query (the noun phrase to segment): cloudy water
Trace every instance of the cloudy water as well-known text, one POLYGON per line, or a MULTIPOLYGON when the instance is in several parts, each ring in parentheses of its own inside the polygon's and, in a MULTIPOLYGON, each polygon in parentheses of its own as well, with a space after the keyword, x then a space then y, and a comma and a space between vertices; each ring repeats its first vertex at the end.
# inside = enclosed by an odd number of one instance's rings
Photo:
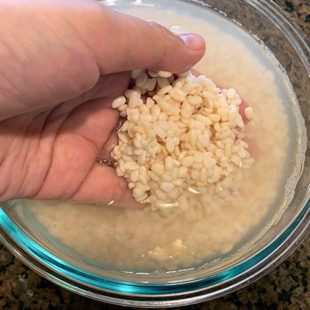
POLYGON ((300 144, 300 125, 298 121, 298 110, 291 89, 283 72, 271 54, 240 27, 220 15, 196 6, 177 1, 156 1, 156 6, 147 1, 128 1, 104 1, 115 8, 126 12, 148 20, 153 20, 163 24, 177 33, 192 32, 201 34, 206 39, 207 53, 195 68, 220 85, 226 88, 235 88, 241 96, 255 111, 255 120, 248 124, 246 130, 247 137, 255 146, 255 164, 249 169, 237 169, 234 182, 240 190, 234 195, 223 197, 209 195, 202 201, 201 196, 193 194, 191 209, 184 211, 177 208, 153 212, 149 210, 135 211, 97 205, 62 202, 24 201, 27 207, 22 209, 30 224, 40 228, 48 238, 52 238, 54 245, 69 253, 70 249, 88 259, 112 268, 131 270, 149 270, 185 268, 228 256, 253 242, 272 222, 287 202, 287 181, 293 183, 297 181, 291 178, 295 171, 300 144))

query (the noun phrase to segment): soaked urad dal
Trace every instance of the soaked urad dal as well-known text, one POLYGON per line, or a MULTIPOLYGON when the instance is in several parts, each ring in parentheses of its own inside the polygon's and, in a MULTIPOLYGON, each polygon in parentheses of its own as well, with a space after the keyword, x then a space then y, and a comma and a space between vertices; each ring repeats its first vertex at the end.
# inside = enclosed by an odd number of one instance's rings
POLYGON ((206 39, 207 53, 195 68, 205 76, 199 77, 184 74, 172 75, 166 72, 153 73, 139 70, 132 73, 136 86, 114 102, 113 107, 120 110, 121 116, 127 118, 119 132, 119 145, 114 148, 113 155, 116 160, 116 172, 127 179, 136 199, 149 205, 142 210, 130 210, 107 206, 59 201, 25 201, 28 213, 35 222, 40 224, 58 248, 64 245, 63 252, 81 256, 110 268, 133 271, 168 270, 192 267, 230 255, 253 242, 287 203, 286 183, 294 170, 294 160, 288 161, 288 155, 295 159, 299 138, 294 128, 297 128, 290 91, 283 74, 272 57, 246 33, 220 16, 210 13, 199 20, 200 9, 195 11, 195 18, 191 18, 191 10, 172 11, 149 7, 138 7, 126 11, 131 14, 161 23, 176 32, 197 32, 206 39), (242 99, 248 104, 249 108, 240 114, 242 99))
POLYGON ((190 73, 186 73, 173 75, 168 72, 159 72, 159 75, 143 70, 136 70, 132 74, 135 83, 133 88, 126 91, 124 96, 118 97, 113 101, 112 106, 120 111, 120 115, 127 119, 118 131, 119 145, 115 146, 111 156, 116 160, 116 173, 126 178, 136 200, 142 203, 148 203, 152 209, 178 207, 184 210, 191 208, 190 201, 194 199, 203 206, 209 199, 210 194, 219 196, 223 198, 236 194, 242 182, 234 180, 242 180, 242 169, 250 168, 253 160, 248 151, 248 145, 244 140, 244 121, 253 119, 253 109, 244 104, 234 89, 220 89, 211 81, 203 75, 196 77, 190 73), (241 108, 244 113, 244 120, 242 119, 241 108))

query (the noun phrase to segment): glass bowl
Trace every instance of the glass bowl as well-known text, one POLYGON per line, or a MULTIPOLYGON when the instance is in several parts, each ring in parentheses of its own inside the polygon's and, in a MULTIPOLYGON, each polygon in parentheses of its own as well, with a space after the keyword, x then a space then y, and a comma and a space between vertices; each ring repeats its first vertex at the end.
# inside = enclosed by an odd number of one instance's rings
MULTIPOLYGON (((292 190, 291 201, 265 233, 263 238, 258 239, 246 252, 242 251, 225 261, 209 264, 207 268, 193 268, 177 272, 153 275, 146 273, 125 272, 104 268, 84 259, 75 253, 55 243, 39 224, 30 225, 28 219, 29 215, 19 203, 2 203, 0 211, 0 239, 14 255, 39 274, 55 283, 76 293, 98 300, 121 305, 148 307, 165 307, 192 304, 212 299, 227 294, 253 282, 271 270, 289 255, 303 240, 309 227, 310 211, 309 191, 310 167, 309 145, 304 156, 302 151, 299 160, 305 164, 299 166, 298 176, 302 171, 295 190, 292 190)), ((250 33, 255 40, 262 42, 273 53, 282 69, 286 72, 296 96, 301 112, 306 123, 307 136, 310 136, 309 120, 310 116, 310 52, 308 39, 274 2, 267 0, 221 0, 189 1, 184 1, 203 10, 212 10, 237 24, 250 33)), ((104 4, 113 5, 123 1, 113 0, 105 0, 104 4)), ((143 1, 136 0, 130 2, 137 5, 143 5, 143 1)), ((306 133, 301 130, 302 139, 306 140, 306 133)))

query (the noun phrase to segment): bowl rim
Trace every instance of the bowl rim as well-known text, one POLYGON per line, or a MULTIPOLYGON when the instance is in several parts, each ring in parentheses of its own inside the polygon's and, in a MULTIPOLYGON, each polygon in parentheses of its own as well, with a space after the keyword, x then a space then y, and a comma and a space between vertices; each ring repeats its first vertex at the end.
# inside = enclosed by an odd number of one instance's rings
MULTIPOLYGON (((309 192, 303 203, 303 207, 299 214, 284 232, 258 252, 247 259, 232 267, 213 276, 181 283, 171 284, 147 284, 133 283, 105 278, 100 276, 96 276, 73 266, 56 257, 34 242, 16 226, 2 208, 0 208, 0 240, 13 254, 30 268, 49 280, 75 293, 97 300, 125 306, 156 307, 182 306, 213 299, 241 288, 255 281, 270 271, 291 254, 300 244, 309 232, 310 222, 310 201, 309 192), (208 290, 211 277, 212 287, 216 286, 216 291, 208 290), (100 286, 96 283, 100 277, 100 286)), ((280 27, 281 31, 292 44, 307 70, 310 77, 310 53, 309 40, 296 23, 276 4, 271 0, 243 0, 271 19, 280 27)), ((195 3, 201 3, 201 0, 190 0, 195 3)))
POLYGON ((255 281, 273 269, 296 249, 308 234, 310 225, 310 198, 305 204, 301 212, 284 232, 262 249, 246 260, 214 276, 212 280, 208 278, 193 280, 175 284, 148 284, 132 283, 95 276, 88 272, 77 268, 61 260, 38 245, 18 228, 4 211, 0 208, 0 240, 13 254, 30 268, 52 282, 81 295, 97 300, 125 306, 154 307, 163 307, 187 305, 213 299, 241 288, 255 281), (216 292, 208 289, 211 283, 214 290, 215 276, 218 284, 216 292))

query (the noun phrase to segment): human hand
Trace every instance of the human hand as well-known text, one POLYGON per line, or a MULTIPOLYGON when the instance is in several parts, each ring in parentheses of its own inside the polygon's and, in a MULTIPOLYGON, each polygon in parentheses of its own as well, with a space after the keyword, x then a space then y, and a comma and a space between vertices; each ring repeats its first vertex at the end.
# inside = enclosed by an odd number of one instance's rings
POLYGON ((136 205, 124 179, 116 176, 113 168, 96 165, 95 160, 100 151, 108 153, 111 147, 110 143, 118 118, 118 113, 111 108, 111 102, 127 88, 130 77, 129 70, 140 68, 148 68, 154 71, 163 70, 175 72, 186 71, 202 57, 205 48, 203 40, 199 36, 185 35, 182 40, 160 26, 109 10, 94 0, 9 0, 0 2, 0 192, 0 201, 17 198, 52 199, 69 199, 82 201, 103 202, 112 200, 121 205, 136 205))

